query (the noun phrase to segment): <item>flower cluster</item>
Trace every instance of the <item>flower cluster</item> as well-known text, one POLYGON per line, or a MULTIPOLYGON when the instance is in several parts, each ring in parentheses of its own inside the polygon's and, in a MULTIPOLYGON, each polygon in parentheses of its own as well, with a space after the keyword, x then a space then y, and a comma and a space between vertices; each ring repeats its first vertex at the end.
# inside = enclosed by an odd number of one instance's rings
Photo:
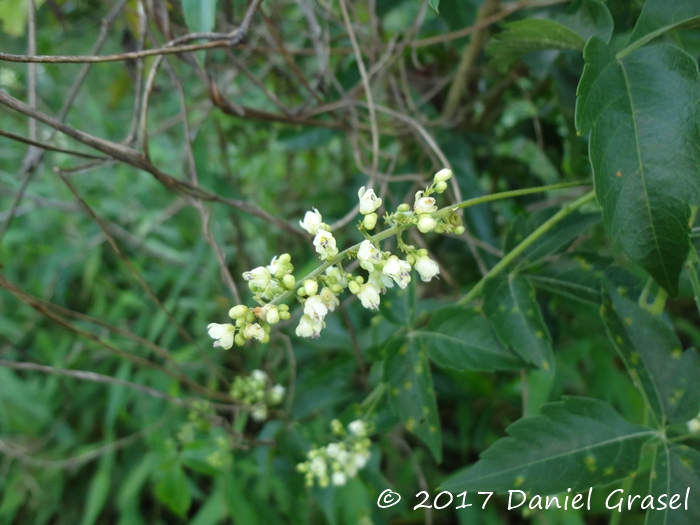
POLYGON ((357 296, 364 308, 378 310, 382 293, 395 285, 405 289, 411 281, 411 270, 415 270, 425 283, 440 274, 439 265, 428 257, 427 250, 404 244, 400 232, 414 225, 421 232, 451 233, 460 234, 464 232, 460 216, 453 210, 438 211, 434 194, 443 193, 453 172, 444 168, 436 174, 431 185, 416 193, 413 205, 401 204, 395 212, 384 214, 384 222, 398 234, 398 249, 402 252, 401 256, 382 250, 369 234, 376 226, 382 201, 371 188, 361 187, 358 193, 359 211, 363 218, 357 226, 366 238, 361 244, 340 253, 330 226, 324 222, 321 213, 315 208, 305 214, 300 226, 313 237, 313 244, 320 259, 325 261, 321 268, 326 272, 315 271, 301 282, 297 282, 289 253, 273 258, 269 266, 256 268, 242 274, 259 305, 253 309, 241 304, 231 308, 229 314, 236 324, 222 324, 212 323, 208 325, 209 334, 215 341, 214 346, 229 349, 235 344, 241 346, 251 338, 266 344, 270 338, 271 325, 290 318, 289 307, 281 302, 295 293, 304 310, 295 332, 297 336, 317 338, 325 325, 324 317, 339 305, 339 294, 346 290, 357 296), (356 257, 367 276, 350 274, 343 269, 341 262, 344 257, 356 257))
POLYGON ((231 397, 250 409, 252 418, 257 421, 264 421, 267 417, 269 408, 280 404, 284 398, 285 388, 281 385, 270 386, 268 379, 268 375, 263 371, 254 369, 248 377, 237 376, 234 380, 231 390, 231 397))
POLYGON ((355 420, 349 424, 346 431, 338 419, 332 421, 331 425, 334 435, 344 438, 340 441, 331 443, 325 447, 319 448, 313 448, 308 452, 306 461, 297 465, 297 470, 304 474, 307 486, 312 486, 316 480, 320 487, 326 487, 331 483, 335 486, 343 486, 349 478, 355 477, 360 469, 365 467, 370 457, 369 449, 372 441, 367 437, 369 431, 368 426, 363 420, 355 420))

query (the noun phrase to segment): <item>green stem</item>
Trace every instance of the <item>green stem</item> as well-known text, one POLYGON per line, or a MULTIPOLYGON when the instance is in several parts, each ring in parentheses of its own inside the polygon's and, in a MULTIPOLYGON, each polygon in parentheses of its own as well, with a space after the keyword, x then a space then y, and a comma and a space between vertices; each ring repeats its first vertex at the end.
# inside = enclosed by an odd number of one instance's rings
MULTIPOLYGON (((443 208, 431 214, 434 219, 441 218, 458 209, 466 208, 484 203, 531 194, 580 186, 590 184, 586 181, 577 181, 503 192, 470 199, 443 208)), ((301 279, 297 281, 294 287, 271 300, 269 304, 278 305, 294 295, 307 279, 316 280, 326 269, 340 262, 353 252, 358 250, 361 243, 357 243, 341 252, 333 258, 324 262, 317 268, 301 279)), ((410 223, 392 227, 368 238, 374 244, 398 234, 416 225, 410 223)), ((557 214, 550 221, 555 218, 557 214)))
POLYGON ((578 199, 566 205, 559 211, 534 231, 519 244, 510 252, 506 255, 472 288, 468 294, 458 301, 458 304, 466 304, 475 298, 480 294, 485 283, 488 279, 497 275, 506 268, 520 255, 530 246, 560 221, 573 212, 595 198, 595 192, 591 191, 578 199))

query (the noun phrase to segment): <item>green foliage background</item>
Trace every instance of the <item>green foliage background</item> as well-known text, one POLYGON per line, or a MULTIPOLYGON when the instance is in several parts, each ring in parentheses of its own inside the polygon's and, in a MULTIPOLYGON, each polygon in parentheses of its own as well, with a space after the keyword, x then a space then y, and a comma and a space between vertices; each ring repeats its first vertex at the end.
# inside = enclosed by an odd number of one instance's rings
MULTIPOLYGON (((457 65, 477 37, 455 37, 429 45, 417 42, 459 30, 514 6, 468 0, 352 2, 350 12, 371 75, 374 103, 418 121, 450 163, 463 199, 567 181, 594 181, 598 198, 556 224, 492 280, 481 277, 567 204, 583 194, 581 189, 533 194, 465 209, 464 220, 471 237, 428 235, 421 238, 442 268, 441 279, 387 292, 377 313, 347 299, 317 340, 294 337, 294 323, 281 323, 269 345, 251 344, 225 352, 210 347, 206 324, 223 320, 234 300, 215 254, 214 241, 246 300, 243 272, 290 252, 299 278, 317 266, 312 245, 295 224, 314 205, 332 222, 350 211, 373 163, 371 121, 356 58, 337 3, 313 3, 329 53, 326 71, 320 75, 302 3, 265 0, 243 45, 169 57, 156 76, 148 107, 148 151, 152 165, 181 181, 192 180, 215 195, 252 204, 287 224, 288 229, 221 202, 201 202, 125 162, 89 160, 50 150, 35 169, 27 170, 28 144, 1 135, 0 143, 0 523, 35 524, 409 524, 689 524, 700 515, 700 438, 684 425, 700 411, 700 371, 694 347, 700 346, 700 320, 691 281, 700 243, 693 207, 700 204, 698 119, 700 40, 695 2, 577 1, 513 10, 484 33, 455 115, 443 114, 457 65), (308 489, 295 468, 311 446, 329 443, 331 419, 349 420, 369 417, 375 426, 370 464, 344 487, 308 489), (228 384, 257 367, 288 388, 287 402, 261 425, 228 405, 228 384), (507 496, 495 496, 482 511, 476 491, 506 491, 515 486, 544 495, 598 486, 591 510, 507 511, 507 496), (698 493, 688 514, 646 515, 638 509, 618 515, 605 509, 603 496, 619 487, 636 494, 684 491, 689 485, 698 493), (441 490, 469 491, 469 509, 414 510, 421 489, 433 496, 441 490), (202 70, 214 78, 224 97, 248 113, 242 117, 219 110, 202 78, 202 70), (378 495, 389 487, 404 497, 395 508, 377 508, 378 495), (183 405, 208 399, 207 418, 183 405), (556 442, 572 467, 551 461, 556 442), (409 42, 382 65, 382 51, 409 42), (293 50, 310 50, 284 57, 278 42, 293 50), (61 375, 57 370, 84 371, 83 377, 61 375), (12 363, 33 363, 39 367, 18 370, 12 363), (466 295, 477 285, 483 297, 466 295), (600 478, 611 467, 615 479, 600 478), (183 99, 189 130, 183 128, 183 99), (646 168, 649 179, 634 178, 646 168)), ((133 147, 143 150, 134 101, 155 58, 92 64, 65 123, 116 143, 137 135, 133 147)), ((154 1, 140 23, 138 2, 129 0, 110 26, 100 55, 137 50, 144 19, 146 49, 188 32, 229 31, 242 20, 248 6, 238 1, 154 1)), ((442 165, 415 125, 379 110, 379 185, 388 210, 408 201, 442 165)), ((36 55, 89 55, 112 3, 56 1, 36 4, 36 55)), ((38 64, 36 109, 56 116, 82 64, 38 64)), ((27 2, 0 1, 1 52, 27 54, 27 2)), ((0 61, 0 90, 27 101, 28 65, 0 61)), ((60 148, 99 156, 98 152, 40 123, 36 140, 60 148)), ((27 138, 27 116, 0 105, 0 130, 27 138)), ((335 233, 340 247, 361 241, 353 221, 335 233)), ((457 201, 452 189, 441 204, 457 201)))

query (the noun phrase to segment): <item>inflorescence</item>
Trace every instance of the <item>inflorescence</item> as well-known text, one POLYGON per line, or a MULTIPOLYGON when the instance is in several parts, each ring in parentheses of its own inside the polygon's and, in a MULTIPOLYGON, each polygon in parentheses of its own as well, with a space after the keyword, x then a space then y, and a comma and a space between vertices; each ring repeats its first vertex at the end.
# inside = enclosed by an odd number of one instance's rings
POLYGON ((325 273, 313 272, 301 282, 297 282, 289 253, 274 257, 269 266, 261 266, 242 274, 259 305, 252 308, 240 304, 230 309, 229 314, 235 323, 222 324, 212 323, 207 326, 209 334, 215 341, 213 346, 229 349, 235 344, 242 347, 247 340, 255 339, 263 343, 269 342, 271 326, 290 317, 289 306, 281 302, 294 293, 303 306, 303 314, 296 329, 297 336, 318 338, 325 325, 325 316, 339 305, 339 295, 346 289, 358 297, 363 307, 376 310, 380 303, 380 295, 395 285, 405 289, 411 280, 411 268, 415 270, 425 283, 440 274, 439 265, 429 258, 427 250, 404 244, 400 233, 412 225, 424 234, 430 232, 463 234, 460 215, 451 210, 439 214, 433 194, 443 194, 453 173, 447 168, 436 173, 432 185, 416 193, 413 206, 401 204, 394 213, 384 215, 384 222, 396 231, 401 256, 382 250, 368 233, 375 228, 382 199, 377 196, 373 189, 359 188, 359 211, 363 218, 358 227, 366 239, 358 245, 340 254, 329 225, 324 223, 321 213, 315 208, 305 214, 300 226, 314 237, 313 244, 320 259, 324 261, 325 273), (341 263, 344 256, 357 258, 361 268, 367 272, 367 277, 352 274, 344 270, 341 263))

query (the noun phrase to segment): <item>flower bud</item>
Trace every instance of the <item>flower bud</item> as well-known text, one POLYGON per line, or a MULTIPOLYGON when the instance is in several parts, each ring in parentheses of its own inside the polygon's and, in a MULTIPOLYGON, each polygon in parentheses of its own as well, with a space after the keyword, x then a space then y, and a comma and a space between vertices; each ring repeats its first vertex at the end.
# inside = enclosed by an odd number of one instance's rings
POLYGON ((237 319, 245 317, 248 312, 248 307, 244 305, 238 305, 236 306, 231 308, 229 312, 229 316, 233 319, 237 319))
POLYGON ((290 274, 284 276, 282 280, 283 284, 287 289, 291 289, 295 286, 296 282, 296 280, 294 276, 290 274))
POLYGON ((412 266, 414 265, 416 261, 416 257, 412 254, 408 254, 406 258, 406 261, 412 266))
POLYGON ((450 179, 452 175, 452 171, 449 169, 444 168, 437 173, 436 173, 434 177, 434 181, 437 183, 444 182, 450 179))
POLYGON ((243 346, 245 343, 245 339, 242 333, 238 332, 235 336, 234 341, 237 346, 243 346))
POLYGON ((280 321, 280 317, 279 313, 278 308, 273 306, 273 307, 268 310, 266 317, 267 322, 270 324, 275 324, 279 322, 280 321))
POLYGON ((237 319, 236 318, 236 323, 235 323, 237 327, 242 327, 246 325, 246 319, 242 317, 237 319))
POLYGON ((421 233, 427 233, 433 230, 437 226, 437 222, 430 215, 424 215, 419 219, 417 227, 421 233))
POLYGON ((316 295, 316 294, 318 290, 318 284, 316 281, 312 280, 309 279, 304 282, 304 289, 307 295, 310 296, 316 295))
POLYGON ((330 289, 333 293, 338 294, 342 293, 343 289, 343 287, 337 284, 334 284, 330 286, 330 289))
POLYGON ((435 190, 436 192, 441 194, 442 193, 447 189, 447 183, 443 181, 439 182, 435 185, 435 190))
POLYGON ((378 215, 376 213, 372 213, 367 215, 366 215, 363 220, 363 225, 365 229, 370 230, 374 229, 376 225, 378 219, 378 215))
POLYGON ((290 254, 286 253, 283 254, 279 256, 279 261, 285 264, 287 264, 291 262, 291 258, 290 254))
POLYGON ((266 333, 260 341, 262 344, 266 344, 269 343, 270 339, 270 337, 269 333, 266 333))
POLYGON ((409 204, 403 203, 399 205, 397 209, 398 212, 406 212, 410 211, 411 208, 409 204))
POLYGON ((360 285, 354 280, 353 280, 349 282, 349 287, 348 285, 349 290, 351 293, 356 295, 360 290, 360 285))
POLYGON ((428 250, 424 248, 417 250, 416 253, 419 257, 427 256, 428 254, 428 250))
POLYGON ((249 310, 245 317, 246 322, 249 323, 253 323, 255 320, 255 316, 253 312, 249 310))
POLYGON ((287 311, 280 311, 279 314, 280 320, 286 320, 290 319, 290 313, 287 311))
POLYGON ((465 231, 465 227, 460 225, 454 229, 454 233, 458 235, 460 235, 464 233, 465 231))

